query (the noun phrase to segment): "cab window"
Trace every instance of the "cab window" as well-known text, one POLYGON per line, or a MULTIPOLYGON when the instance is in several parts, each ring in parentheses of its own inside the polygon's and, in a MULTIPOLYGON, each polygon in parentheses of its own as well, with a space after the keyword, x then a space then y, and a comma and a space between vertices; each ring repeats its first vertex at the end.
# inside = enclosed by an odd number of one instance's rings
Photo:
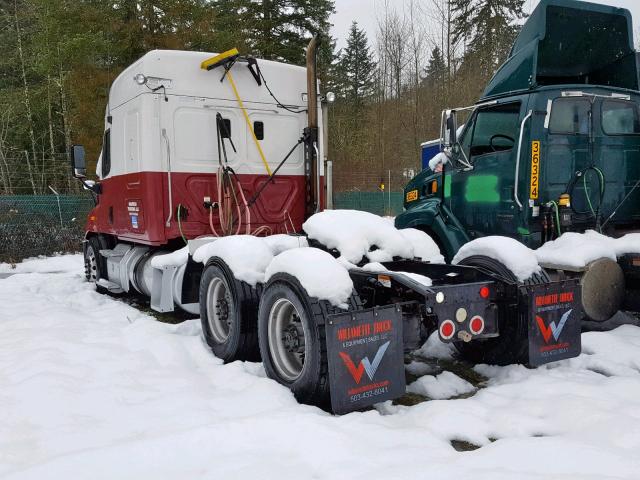
POLYGON ((473 157, 490 153, 512 150, 515 144, 519 129, 520 102, 493 106, 478 111, 474 119, 474 124, 467 131, 462 141, 463 148, 473 157))
POLYGON ((583 98, 559 98, 553 101, 549 125, 549 130, 551 134, 589 135, 589 116, 591 108, 591 103, 589 99, 583 98))
POLYGON ((640 134, 640 121, 638 107, 635 103, 629 101, 619 100, 604 100, 602 103, 602 127, 605 134, 610 135, 631 135, 640 134))

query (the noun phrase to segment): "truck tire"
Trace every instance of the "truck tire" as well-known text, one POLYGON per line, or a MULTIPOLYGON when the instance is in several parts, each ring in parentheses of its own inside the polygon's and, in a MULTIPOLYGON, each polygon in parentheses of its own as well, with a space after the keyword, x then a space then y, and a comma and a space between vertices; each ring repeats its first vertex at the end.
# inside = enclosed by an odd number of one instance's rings
POLYGON ((258 302, 258 290, 245 282, 236 279, 227 264, 220 259, 215 258, 209 261, 202 274, 199 290, 199 301, 203 335, 207 343, 215 355, 227 363, 237 360, 250 361, 260 361, 260 356, 257 338, 257 326, 256 322, 258 302))
MULTIPOLYGON (((258 313, 258 333, 260 349, 264 367, 268 377, 289 388, 299 402, 318 406, 326 410, 330 409, 330 395, 328 365, 325 331, 325 322, 328 315, 344 311, 332 306, 329 302, 310 297, 294 276, 286 274, 275 274, 263 290, 258 313)), ((350 300, 349 310, 361 308, 360 298, 354 294, 350 300)))
POLYGON ((328 407, 330 399, 326 345, 323 313, 318 300, 310 297, 295 278, 284 274, 279 274, 274 276, 265 288, 260 303, 258 317, 259 344, 264 366, 267 376, 290 388, 299 402, 315 404, 321 407, 328 407))
POLYGON ((106 259, 100 255, 99 251, 106 248, 97 236, 92 236, 87 241, 85 245, 84 252, 85 276, 86 280, 91 283, 96 283, 96 290, 100 293, 108 293, 107 289, 97 285, 97 281, 103 278, 107 278, 107 270, 106 259))
MULTIPOLYGON (((527 316, 518 312, 517 308, 501 309, 498 313, 498 323, 499 337, 475 340, 468 342, 454 342, 454 346, 464 359, 474 363, 482 363, 498 365, 505 365, 517 363, 525 364, 528 360, 528 329, 527 316)), ((520 283, 514 274, 501 262, 492 258, 480 255, 474 255, 463 260, 458 264, 476 267, 509 283, 520 283)), ((548 275, 543 270, 540 274, 536 274, 525 282, 526 284, 533 283, 537 284, 550 281, 548 275)))

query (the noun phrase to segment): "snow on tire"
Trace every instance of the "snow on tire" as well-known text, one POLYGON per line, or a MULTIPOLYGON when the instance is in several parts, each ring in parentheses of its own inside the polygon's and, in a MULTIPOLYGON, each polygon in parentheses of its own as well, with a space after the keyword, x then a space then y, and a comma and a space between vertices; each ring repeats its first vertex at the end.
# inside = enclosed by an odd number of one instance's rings
POLYGON ((205 340, 215 355, 227 363, 237 360, 259 361, 260 357, 258 346, 256 317, 258 304, 258 291, 246 283, 236 279, 225 262, 218 258, 213 257, 207 264, 202 274, 199 292, 202 329, 205 340))

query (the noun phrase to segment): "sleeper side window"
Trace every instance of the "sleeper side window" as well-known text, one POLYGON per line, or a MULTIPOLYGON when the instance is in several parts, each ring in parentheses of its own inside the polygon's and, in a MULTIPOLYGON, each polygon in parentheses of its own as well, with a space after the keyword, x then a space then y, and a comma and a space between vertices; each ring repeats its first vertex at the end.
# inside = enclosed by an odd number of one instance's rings
POLYGON ((111 149, 110 140, 110 129, 107 129, 104 134, 102 153, 102 173, 101 177, 105 178, 109 175, 111 166, 111 158, 110 154, 111 149))
POLYGON ((589 117, 591 109, 591 103, 589 99, 583 98, 559 98, 553 101, 549 125, 550 134, 589 135, 589 117))
POLYGON ((231 120, 226 118, 223 118, 221 124, 219 125, 221 136, 221 138, 231 138, 231 120))
POLYGON ((254 131, 255 135, 258 140, 264 140, 264 122, 260 121, 255 121, 254 124, 254 131))

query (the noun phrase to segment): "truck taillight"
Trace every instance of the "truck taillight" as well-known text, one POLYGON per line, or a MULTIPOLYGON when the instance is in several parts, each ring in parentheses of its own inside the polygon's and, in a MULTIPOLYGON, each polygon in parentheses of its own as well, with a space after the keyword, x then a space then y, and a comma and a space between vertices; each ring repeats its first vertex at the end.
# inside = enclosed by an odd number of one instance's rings
POLYGON ((484 286, 482 288, 481 286, 480 293, 479 291, 481 297, 485 299, 489 298, 490 294, 490 290, 488 287, 484 286))
POLYGON ((471 320, 469 324, 469 328, 471 332, 475 335, 481 334, 485 327, 485 323, 483 318, 479 316, 474 316, 471 320))
POLYGON ((450 320, 444 320, 440 326, 439 331, 441 338, 445 340, 449 340, 454 336, 455 332, 455 324, 450 320))

